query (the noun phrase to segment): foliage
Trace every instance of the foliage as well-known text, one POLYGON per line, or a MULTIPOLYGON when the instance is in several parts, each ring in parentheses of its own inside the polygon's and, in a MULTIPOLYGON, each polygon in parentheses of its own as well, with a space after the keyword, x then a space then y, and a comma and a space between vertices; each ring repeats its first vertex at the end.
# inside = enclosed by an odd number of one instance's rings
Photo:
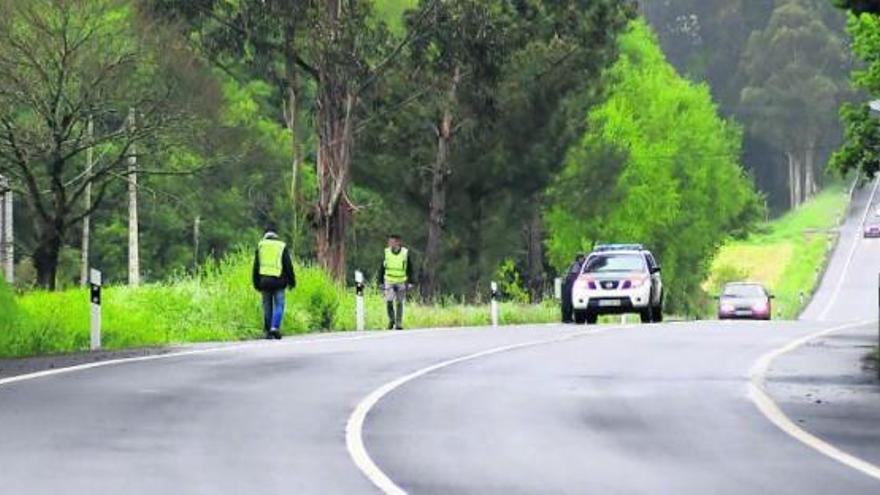
POLYGON ((513 302, 525 304, 529 303, 530 298, 528 293, 524 287, 523 282, 515 263, 512 259, 506 259, 501 263, 496 272, 494 279, 497 280, 499 290, 505 300, 513 301, 513 302))
MULTIPOLYGON (((830 167, 844 175, 852 171, 856 171, 866 177, 873 177, 880 169, 880 112, 873 111, 866 102, 858 105, 848 103, 841 108, 841 116, 845 129, 843 146, 833 155, 830 167)), ((874 13, 850 14, 847 30, 853 38, 852 49, 855 56, 862 61, 863 67, 852 72, 852 85, 866 94, 869 100, 880 100, 880 15, 879 8, 875 6, 874 13)))
POLYGON ((829 27, 813 0, 778 0, 765 29, 753 33, 748 42, 743 58, 743 72, 746 78, 746 84, 741 93, 742 111, 749 116, 749 130, 754 134, 768 138, 787 158, 790 206, 794 208, 817 191, 817 176, 820 172, 817 166, 818 149, 830 143, 824 142, 828 134, 837 134, 834 112, 841 102, 846 90, 846 84, 841 70, 845 65, 847 57, 842 36, 829 27))
MULTIPOLYGON (((790 105, 788 94, 765 109, 751 100, 742 105, 743 89, 758 90, 750 98, 777 92, 776 83, 767 77, 754 78, 755 58, 763 59, 756 67, 771 73, 787 73, 801 60, 822 55, 845 40, 844 17, 826 0, 811 0, 792 2, 788 0, 642 0, 640 4, 647 19, 657 31, 663 48, 670 61, 682 74, 691 79, 708 83, 723 115, 741 122, 747 131, 743 143, 743 163, 767 198, 768 206, 775 215, 790 208, 791 196, 788 160, 780 136, 786 134, 795 135, 804 124, 798 120, 783 121, 785 110, 776 108, 790 105), (795 47, 809 37, 825 37, 828 44, 821 49, 808 52, 795 47), (783 30, 772 27, 771 22, 779 26, 780 14, 799 12, 797 17, 789 17, 783 30), (766 119, 766 113, 776 113, 774 128, 761 125, 766 119), (785 44, 792 44, 787 52, 785 44)), ((814 168, 818 174, 840 139, 841 129, 834 120, 826 118, 832 110, 813 123, 821 124, 820 138, 815 145, 814 168)), ((808 69, 815 76, 829 79, 839 88, 844 88, 845 63, 809 63, 800 70, 808 69)), ((808 78, 798 84, 790 94, 794 97, 812 84, 808 78)), ((803 153, 803 145, 797 148, 803 153)))
POLYGON ((699 288, 717 246, 733 231, 750 224, 760 212, 757 195, 739 165, 740 131, 735 125, 718 117, 707 88, 682 80, 665 60, 648 28, 642 22, 634 22, 629 32, 620 38, 621 58, 606 75, 609 81, 608 96, 603 104, 588 114, 588 129, 579 146, 570 151, 565 168, 552 192, 554 200, 546 215, 550 231, 549 250, 554 265, 561 268, 569 261, 572 253, 589 249, 594 242, 640 242, 653 250, 663 267, 667 302, 671 310, 689 313, 695 310, 699 288), (567 191, 571 182, 589 187, 581 200, 567 191), (603 168, 612 173, 596 173, 596 168, 603 168))
MULTIPOLYGON (((262 335, 260 297, 250 286, 251 252, 239 251, 218 262, 208 262, 197 277, 185 276, 169 282, 138 287, 111 286, 104 289, 103 347, 110 349, 209 341, 232 341, 258 338, 262 335)), ((0 286, 0 358, 86 350, 89 345, 88 293, 80 288, 55 292, 33 291, 14 299, 8 287, 0 286)), ((323 330, 353 330, 355 326, 355 298, 353 292, 337 286, 324 271, 316 267, 299 265, 297 269, 298 287, 288 293, 288 303, 282 328, 286 335, 323 330)), ((407 305, 405 322, 409 328, 487 325, 490 320, 488 307, 448 302, 434 306, 407 305)), ((554 322, 559 312, 555 305, 523 305, 510 302, 500 304, 500 321, 505 324, 554 322)), ((369 287, 366 294, 367 328, 378 329, 386 327, 384 301, 378 288, 369 287)))

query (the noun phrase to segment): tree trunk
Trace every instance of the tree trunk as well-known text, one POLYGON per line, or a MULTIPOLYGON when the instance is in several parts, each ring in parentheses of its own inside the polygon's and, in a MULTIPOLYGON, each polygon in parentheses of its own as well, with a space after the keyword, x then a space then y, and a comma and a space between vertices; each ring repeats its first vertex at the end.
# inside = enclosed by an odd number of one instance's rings
POLYGON ((457 100, 457 92, 461 77, 460 69, 456 66, 453 73, 449 90, 447 102, 440 121, 436 129, 437 137, 437 153, 435 162, 432 168, 432 182, 428 221, 428 236, 422 272, 421 293, 424 299, 433 300, 437 293, 437 268, 439 263, 442 239, 446 221, 446 208, 449 178, 452 173, 449 157, 451 142, 454 132, 454 117, 453 110, 456 106, 457 100))
POLYGON ((526 225, 527 247, 527 285, 532 303, 540 302, 543 296, 544 282, 543 222, 541 214, 541 207, 542 201, 539 193, 532 201, 533 208, 531 217, 526 225))
MULTIPOLYGON (((140 282, 139 245, 139 235, 137 186, 137 156, 136 145, 132 144, 131 147, 128 168, 129 221, 129 241, 128 245, 129 249, 128 263, 129 271, 129 285, 134 286, 138 286, 140 282)), ((135 111, 132 107, 129 112, 129 125, 131 130, 134 131, 135 121, 135 111)))
MULTIPOLYGON (((83 219, 83 226, 81 246, 81 262, 80 285, 84 287, 89 283, 90 240, 90 215, 86 215, 83 219)), ((93 162, 93 121, 90 116, 87 126, 87 137, 89 145, 86 154, 86 167, 85 180, 88 181, 83 199, 85 208, 87 212, 91 207, 91 181, 93 162)))
POLYGON ((811 141, 808 145, 805 151, 804 161, 805 175, 805 199, 809 199, 813 197, 818 190, 815 175, 815 148, 814 150, 815 143, 811 141))
POLYGON ((350 179, 350 171, 352 140, 352 130, 351 113, 355 98, 347 89, 344 82, 327 75, 327 80, 321 84, 318 113, 319 145, 317 165, 318 193, 318 203, 315 208, 314 225, 316 232, 316 244, 318 261, 331 275, 337 281, 344 282, 346 273, 346 236, 350 215, 350 206, 347 196, 347 190, 350 179))
POLYGON ((793 209, 797 207, 797 202, 795 192, 795 186, 796 184, 794 168, 794 161, 791 153, 787 152, 786 153, 788 168, 788 176, 789 198, 790 209, 793 209))
POLYGON ((36 249, 33 255, 34 262, 37 273, 37 282, 39 286, 49 290, 55 290, 56 285, 58 261, 62 243, 61 233, 64 229, 63 223, 57 219, 48 225, 44 224, 40 232, 40 238, 36 249))
POLYGON ((284 113, 287 126, 291 134, 291 176, 290 193, 293 211, 294 226, 292 240, 294 250, 296 249, 299 230, 300 207, 302 203, 300 179, 301 169, 301 159, 299 137, 299 123, 298 106, 299 80, 297 75, 296 56, 294 41, 294 25, 289 25, 285 31, 285 44, 284 48, 285 60, 285 71, 287 90, 287 101, 284 113))

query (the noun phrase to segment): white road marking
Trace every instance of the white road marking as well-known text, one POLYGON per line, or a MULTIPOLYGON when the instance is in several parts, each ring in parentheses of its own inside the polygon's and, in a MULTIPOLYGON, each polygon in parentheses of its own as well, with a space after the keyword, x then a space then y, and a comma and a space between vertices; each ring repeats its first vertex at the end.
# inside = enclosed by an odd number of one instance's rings
POLYGON ((828 303, 818 318, 819 321, 824 321, 828 313, 833 306, 837 299, 841 290, 861 237, 863 234, 864 225, 870 212, 877 191, 880 184, 880 177, 875 182, 870 196, 866 205, 865 210, 858 228, 856 230, 852 246, 844 266, 841 272, 833 293, 828 303))
MULTIPOLYGON (((256 341, 238 344, 232 344, 216 347, 145 356, 114 359, 58 368, 4 378, 0 378, 0 386, 35 379, 108 366, 147 361, 152 361, 180 357, 227 352, 252 348, 278 348, 282 346, 296 346, 306 344, 332 343, 353 341, 419 334, 429 332, 438 332, 443 329, 420 329, 418 330, 396 331, 376 331, 370 334, 335 338, 287 339, 280 342, 274 342, 256 341)), ((466 329, 470 327, 463 327, 457 329, 466 329)))
POLYGON ((363 438, 363 429, 365 421, 372 408, 388 394, 405 384, 418 378, 443 368, 484 357, 526 348, 557 343, 614 329, 631 328, 635 326, 606 326, 582 331, 557 337, 492 348, 460 357, 447 360, 418 370, 387 383, 376 389, 359 402, 349 418, 346 427, 346 445, 350 456, 360 471, 378 488, 385 494, 394 495, 404 495, 407 493, 385 474, 372 459, 367 450, 363 438))
POLYGON ((834 327, 813 333, 795 340, 780 348, 764 355, 754 364, 750 371, 749 394, 750 398, 764 416, 780 429, 797 440, 823 454, 841 463, 876 479, 880 480, 880 467, 850 454, 813 435, 795 424, 779 407, 766 391, 765 384, 767 371, 774 360, 783 355, 794 350, 812 340, 839 331, 859 327, 873 322, 868 321, 859 323, 834 327))

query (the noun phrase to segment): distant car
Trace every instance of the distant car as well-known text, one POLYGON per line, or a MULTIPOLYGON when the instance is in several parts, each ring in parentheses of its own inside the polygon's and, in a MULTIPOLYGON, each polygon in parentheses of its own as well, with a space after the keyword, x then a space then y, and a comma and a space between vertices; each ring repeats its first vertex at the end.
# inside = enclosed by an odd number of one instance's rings
POLYGON ((864 228, 864 238, 875 238, 880 237, 880 224, 867 224, 864 228))
POLYGON ((719 297, 718 306, 718 319, 751 319, 770 320, 772 315, 772 305, 770 300, 774 298, 760 283, 742 282, 725 284, 719 297))
POLYGON ((639 313, 642 323, 659 322, 663 320, 663 287, 660 274, 661 270, 652 253, 639 245, 600 245, 587 257, 572 290, 572 299, 575 323, 596 323, 599 315, 613 314, 639 313))

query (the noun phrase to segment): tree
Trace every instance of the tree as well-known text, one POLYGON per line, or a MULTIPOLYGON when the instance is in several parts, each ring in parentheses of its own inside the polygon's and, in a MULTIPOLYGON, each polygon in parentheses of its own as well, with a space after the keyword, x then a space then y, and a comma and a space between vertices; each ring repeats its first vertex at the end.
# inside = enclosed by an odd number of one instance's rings
MULTIPOLYGON (((856 171, 866 177, 874 177, 880 169, 880 116, 872 111, 867 103, 857 104, 847 103, 841 109, 841 116, 844 127, 844 145, 833 155, 830 167, 844 175, 852 171, 856 171)), ((869 2, 849 2, 859 7, 853 12, 864 12, 858 15, 850 14, 848 25, 848 31, 853 39, 852 48, 854 55, 864 63, 863 67, 852 72, 852 83, 855 88, 862 91, 868 100, 880 99, 880 6, 874 2, 873 12, 868 6, 869 2)))
POLYGON ((766 29, 752 34, 743 59, 743 68, 748 82, 741 94, 741 104, 750 117, 750 132, 770 137, 775 146, 785 154, 788 168, 789 204, 793 209, 811 196, 818 190, 817 151, 826 144, 821 140, 825 136, 835 134, 837 122, 832 116, 845 94, 846 89, 842 74, 847 59, 842 39, 829 28, 813 0, 778 0, 766 29))
POLYGON ((565 167, 548 193, 551 201, 546 217, 550 235, 548 246, 554 266, 561 267, 571 262, 572 253, 590 249, 594 242, 641 242, 656 254, 663 266, 668 306, 674 311, 694 312, 696 296, 705 277, 709 261, 722 241, 733 233, 750 225, 760 214, 759 199, 739 164, 741 132, 737 126, 720 118, 706 86, 693 84, 681 78, 665 60, 654 36, 642 22, 634 22, 630 31, 620 39, 621 57, 607 74, 607 99, 588 113, 588 126, 579 143, 569 151, 565 167))
POLYGON ((127 3, 110 0, 37 0, 30 2, 2 0, 3 16, 0 20, 0 172, 10 175, 33 213, 37 228, 37 241, 33 256, 40 285, 54 289, 59 254, 69 230, 85 217, 97 210, 114 181, 127 175, 126 162, 134 145, 154 139, 185 116, 188 106, 173 98, 185 84, 184 77, 157 77, 160 72, 170 76, 172 66, 181 56, 174 44, 165 44, 162 58, 150 48, 150 40, 159 34, 149 26, 139 25, 127 3), (102 155, 89 174, 83 173, 82 156, 93 145, 102 155), (129 107, 138 107, 141 122, 133 132, 126 127, 126 118, 129 107), (91 185, 96 190, 89 205, 83 206, 81 201, 91 185), (88 121, 94 120, 94 136, 88 139, 88 121))
POLYGON ((849 10, 855 14, 869 13, 880 14, 880 0, 833 0, 833 2, 837 7, 849 10))

